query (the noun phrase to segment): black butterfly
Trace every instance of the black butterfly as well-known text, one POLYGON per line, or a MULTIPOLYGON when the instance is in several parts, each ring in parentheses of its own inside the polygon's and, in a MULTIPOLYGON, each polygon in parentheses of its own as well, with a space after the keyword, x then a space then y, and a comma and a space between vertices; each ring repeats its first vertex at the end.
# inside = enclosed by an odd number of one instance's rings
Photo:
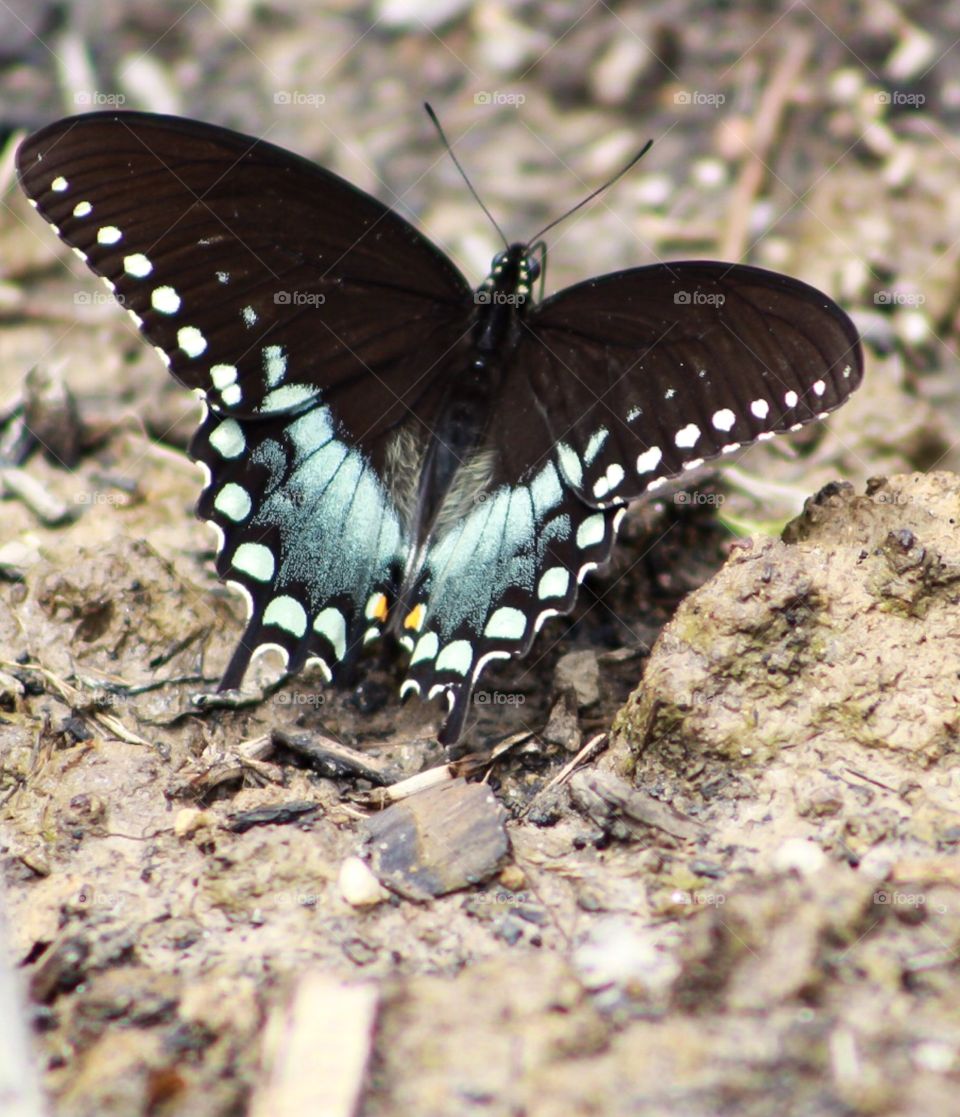
POLYGON ((41 214, 116 295, 179 382, 203 394, 208 408, 189 452, 210 471, 197 511, 222 531, 217 573, 246 592, 250 618, 220 687, 239 686, 255 649, 279 645, 294 672, 314 658, 330 680, 388 628, 411 653, 403 694, 446 695, 450 711, 439 738, 452 743, 462 731, 473 686, 488 661, 526 653, 546 617, 571 610, 583 575, 608 558, 626 503, 716 456, 822 417, 845 401, 862 379, 862 359, 856 329, 830 298, 799 281, 753 267, 712 262, 663 263, 590 279, 534 305, 530 291, 541 267, 530 245, 514 244, 496 256, 488 278, 474 291, 449 259, 397 214, 334 174, 277 147, 206 123, 149 114, 109 112, 64 119, 27 138, 18 151, 19 183, 41 214))

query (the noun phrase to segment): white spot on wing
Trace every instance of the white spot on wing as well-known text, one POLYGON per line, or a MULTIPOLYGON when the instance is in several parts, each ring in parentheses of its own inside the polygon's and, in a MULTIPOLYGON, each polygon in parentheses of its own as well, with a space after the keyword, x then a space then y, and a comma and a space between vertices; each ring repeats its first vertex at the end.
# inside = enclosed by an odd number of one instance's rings
POLYGON ((605 532, 605 516, 601 513, 595 513, 584 520, 578 527, 576 541, 579 548, 584 549, 598 544, 603 540, 605 532))
POLYGON ((427 632, 422 635, 417 642, 411 655, 410 664, 412 664, 426 660, 432 660, 436 658, 439 648, 439 640, 436 632, 427 632))
POLYGON ((613 490, 619 486, 625 475, 623 468, 617 463, 611 463, 608 467, 606 473, 596 481, 593 488, 594 494, 597 499, 601 499, 607 495, 613 490))
POLYGON ((761 420, 766 419, 769 412, 769 403, 763 399, 756 399, 750 403, 750 410, 753 416, 761 420))
POLYGON ((151 292, 151 304, 155 310, 164 314, 171 315, 177 312, 181 305, 181 298, 172 286, 160 286, 151 292))
POLYGON ((273 599, 264 611, 263 618, 264 624, 271 624, 281 628, 298 638, 303 636, 307 627, 307 616, 302 606, 293 598, 287 595, 282 595, 273 599))
POLYGON ((225 484, 217 494, 214 501, 214 507, 223 515, 234 522, 242 522, 249 514, 252 508, 251 498, 247 492, 241 485, 232 482, 225 484))
POLYGON ((784 398, 784 402, 787 407, 791 408, 795 407, 798 401, 798 396, 796 392, 792 390, 788 390, 785 394, 784 398))
POLYGON ((307 666, 316 665, 319 669, 324 680, 329 684, 332 680, 333 676, 329 666, 323 658, 315 655, 312 655, 307 658, 305 665, 307 666))
POLYGON ((316 398, 319 394, 319 389, 302 383, 281 386, 268 393, 264 398, 259 412, 280 412, 294 409, 303 403, 316 398))
POLYGON ((68 181, 62 176, 58 176, 51 182, 51 189, 56 192, 60 193, 66 191, 68 188, 68 181))
POLYGON ((116 226, 108 225, 100 228, 97 233, 97 240, 98 244, 107 246, 115 244, 121 240, 122 233, 116 226))
POLYGON ((467 640, 456 640, 444 647, 436 659, 436 670, 441 671, 450 671, 463 676, 467 675, 473 659, 473 648, 467 640))
POLYGON ((560 466, 568 482, 575 488, 580 486, 582 479, 582 464, 576 452, 564 442, 559 442, 556 448, 560 466))
POLYGON ((700 438, 701 432, 699 427, 695 423, 690 423, 676 433, 674 440, 675 444, 678 448, 692 448, 700 438))
POLYGON ((211 378, 213 385, 216 389, 221 390, 232 384, 237 380, 238 372, 236 366, 227 364, 217 364, 211 367, 210 372, 211 378))
POLYGON ((273 577, 275 570, 275 563, 273 554, 267 546, 257 543, 246 542, 241 544, 237 549, 231 560, 232 567, 245 573, 256 580, 262 582, 269 582, 273 577))
POLYGON ((818 397, 822 397, 825 393, 826 389, 826 383, 821 379, 814 382, 812 386, 813 391, 818 397))
POLYGON ((653 446, 639 455, 636 464, 636 471, 640 474, 654 470, 660 462, 662 458, 662 452, 659 447, 653 446))
POLYGON ((125 273, 135 278, 144 278, 152 273, 153 266, 149 259, 142 253, 135 253, 124 257, 123 265, 125 273))
POLYGON ((606 441, 610 432, 605 428, 600 428, 590 438, 584 453, 584 460, 587 465, 591 465, 596 458, 606 441))
POLYGON ((257 313, 252 306, 247 306, 242 309, 241 314, 243 321, 248 328, 253 327, 256 323, 258 319, 257 313))
POLYGON ((487 652, 477 661, 472 674, 472 680, 475 681, 479 676, 488 662, 497 659, 510 659, 510 653, 501 649, 496 649, 487 652))
POLYGON ((559 566, 548 569, 541 577, 538 584, 537 595, 540 600, 558 597, 564 597, 568 592, 570 580, 569 572, 564 568, 559 566))
POLYGON ((79 218, 88 216, 92 211, 92 204, 88 201, 81 201, 73 208, 73 216, 79 218))
POLYGON ((484 629, 484 635, 491 638, 498 639, 518 640, 522 638, 526 629, 526 619, 522 611, 513 607, 504 606, 497 609, 490 617, 484 629))
POLYGON ((234 407, 242 401, 242 392, 241 387, 237 384, 231 384, 222 390, 221 394, 221 398, 224 404, 229 407, 234 407))
POLYGON ((237 422, 232 419, 228 419, 218 425, 211 433, 208 441, 221 457, 228 459, 236 458, 244 452, 245 446, 245 441, 242 430, 237 422))
POLYGON ((712 423, 715 429, 727 432, 731 430, 735 422, 735 416, 733 411, 728 408, 724 408, 715 412, 712 417, 712 423))
POLYGON ((271 345, 265 347, 263 351, 263 366, 268 386, 273 389, 282 381, 286 373, 287 365, 287 360, 280 345, 271 345))
POLYGON ((314 622, 313 627, 314 631, 328 640, 333 648, 337 661, 342 660, 346 653, 346 640, 347 632, 345 619, 341 611, 334 607, 328 607, 319 613, 314 622))
POLYGON ((203 354, 207 347, 207 342, 200 330, 192 326, 179 328, 177 335, 178 345, 188 357, 195 358, 203 354))

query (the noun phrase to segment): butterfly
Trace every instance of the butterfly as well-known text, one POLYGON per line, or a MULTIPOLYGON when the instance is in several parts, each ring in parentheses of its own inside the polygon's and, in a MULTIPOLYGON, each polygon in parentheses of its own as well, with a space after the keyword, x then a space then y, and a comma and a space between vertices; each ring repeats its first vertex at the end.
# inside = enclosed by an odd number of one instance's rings
POLYGON ((533 292, 545 256, 535 244, 508 243, 475 290, 451 260, 400 215, 328 170, 263 141, 192 119, 109 111, 60 120, 26 138, 16 154, 20 185, 41 216, 111 290, 177 380, 203 397, 206 409, 189 451, 208 473, 197 513, 219 529, 218 575, 245 593, 249 616, 220 688, 239 688, 253 653, 271 645, 283 651, 290 673, 315 660, 327 682, 343 676, 369 643, 391 632, 410 655, 401 695, 444 696, 449 707, 438 739, 451 744, 463 731, 473 689, 487 663, 526 653, 547 617, 572 610, 584 574, 608 559, 626 504, 711 459, 823 417, 842 404, 862 380, 862 357, 856 328, 834 301, 805 283, 756 267, 706 261, 655 264, 592 278, 536 303, 533 292))

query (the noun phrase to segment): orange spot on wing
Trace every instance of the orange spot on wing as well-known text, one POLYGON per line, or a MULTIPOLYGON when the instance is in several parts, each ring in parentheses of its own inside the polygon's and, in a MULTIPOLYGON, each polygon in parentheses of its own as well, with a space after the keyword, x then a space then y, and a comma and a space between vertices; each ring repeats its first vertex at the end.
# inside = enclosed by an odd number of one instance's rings
POLYGON ((377 595, 368 613, 369 618, 378 620, 383 623, 387 618, 388 614, 388 603, 386 595, 382 593, 377 595))
POLYGON ((405 618, 403 624, 404 628, 415 631, 419 631, 422 625, 425 613, 425 608, 422 603, 415 606, 405 618))

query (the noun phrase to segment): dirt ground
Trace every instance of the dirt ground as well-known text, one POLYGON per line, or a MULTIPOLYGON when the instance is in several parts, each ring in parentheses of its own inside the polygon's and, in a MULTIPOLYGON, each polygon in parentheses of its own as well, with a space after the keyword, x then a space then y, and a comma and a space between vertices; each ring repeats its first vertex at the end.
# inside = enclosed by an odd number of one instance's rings
POLYGON ((522 5, 343 1, 318 10, 292 4, 16 4, 0 9, 0 842, 6 971, 0 975, 0 1111, 24 1117, 270 1115, 898 1114, 953 1113, 960 1076, 960 767, 960 489, 958 343, 960 13, 945 5, 522 5), (351 688, 329 691, 311 671, 284 681, 269 656, 248 673, 249 703, 205 706, 241 631, 244 606, 215 580, 212 533, 191 514, 202 481, 185 453, 197 410, 97 283, 31 211, 13 183, 12 154, 24 131, 74 111, 119 105, 209 119, 299 150, 402 209, 480 281, 498 242, 420 110, 432 101, 481 195, 510 236, 525 237, 583 197, 651 136, 655 145, 630 177, 551 234, 548 288, 657 259, 720 257, 775 267, 824 288, 851 312, 866 341, 865 387, 825 424, 748 450, 731 468, 629 513, 610 567, 587 580, 575 615, 548 623, 529 657, 483 676, 466 738, 450 756, 435 742, 439 709, 396 699, 403 663, 388 647, 374 652, 351 688), (384 810, 386 785, 432 770, 441 782, 384 810), (47 444, 16 465, 26 426, 47 444))

